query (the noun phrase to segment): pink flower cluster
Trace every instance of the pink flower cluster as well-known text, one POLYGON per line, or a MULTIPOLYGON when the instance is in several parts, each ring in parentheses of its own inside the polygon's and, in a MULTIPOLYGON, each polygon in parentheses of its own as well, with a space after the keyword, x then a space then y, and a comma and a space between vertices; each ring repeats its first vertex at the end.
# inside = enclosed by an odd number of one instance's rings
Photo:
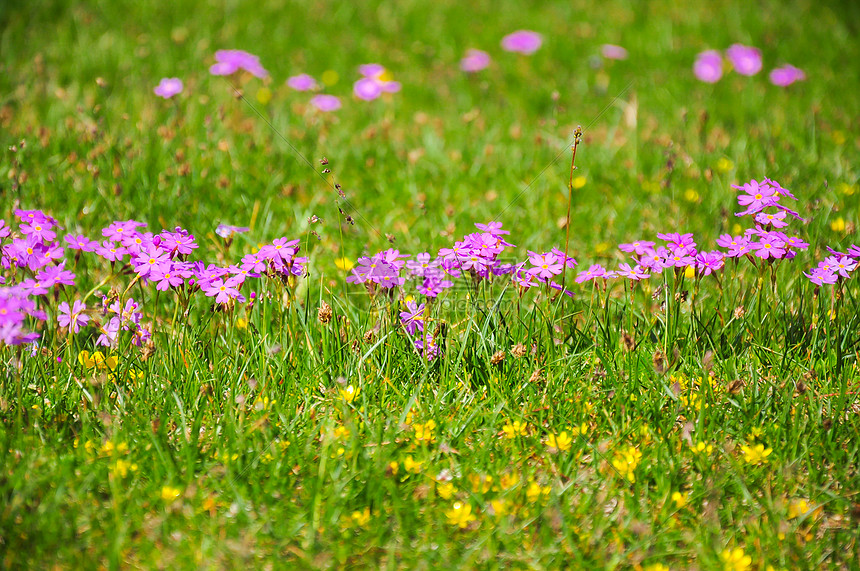
MULTIPOLYGON (((752 76, 760 72, 763 66, 761 52, 757 48, 740 44, 734 44, 726 50, 726 56, 732 67, 739 75, 752 76)), ((698 54, 693 66, 694 75, 701 81, 709 83, 716 83, 723 76, 723 56, 718 50, 707 50, 698 54)), ((784 87, 805 79, 805 75, 803 71, 791 65, 785 65, 772 71, 770 75, 770 81, 775 85, 784 87)))
MULTIPOLYGON (((243 258, 240 263, 227 266, 217 266, 187 259, 198 246, 193 235, 180 227, 155 234, 143 231, 145 224, 133 220, 115 221, 102 230, 101 243, 79 234, 65 234, 63 247, 57 240, 57 220, 38 210, 15 210, 20 222, 16 233, 0 219, 0 264, 6 270, 0 279, 7 287, 0 288, 0 342, 11 345, 34 341, 39 335, 26 332, 27 319, 45 320, 48 314, 36 308, 40 299, 49 306, 51 293, 55 298, 75 284, 76 275, 66 268, 65 250, 75 251, 75 264, 83 253, 92 254, 110 263, 114 275, 129 273, 142 285, 152 284, 157 291, 181 290, 189 294, 199 291, 219 304, 247 301, 241 290, 247 279, 265 275, 287 282, 291 276, 304 276, 307 258, 298 256, 298 240, 280 238, 243 258), (7 276, 11 276, 12 284, 6 284, 7 276)), ((116 346, 120 331, 131 331, 133 344, 144 345, 151 337, 151 327, 141 322, 141 316, 133 299, 127 299, 123 308, 118 300, 103 297, 101 319, 90 319, 97 310, 88 310, 83 299, 63 301, 57 305, 57 324, 77 334, 93 323, 99 334, 95 344, 116 346)), ((229 241, 235 233, 248 229, 221 225, 217 233, 229 241)))

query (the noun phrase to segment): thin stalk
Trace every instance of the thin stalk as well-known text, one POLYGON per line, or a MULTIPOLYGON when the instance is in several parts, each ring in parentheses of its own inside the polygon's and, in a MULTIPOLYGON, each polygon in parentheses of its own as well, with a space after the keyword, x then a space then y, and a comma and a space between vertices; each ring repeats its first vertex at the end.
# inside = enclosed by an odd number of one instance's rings
POLYGON ((572 156, 569 180, 568 189, 569 191, 566 218, 566 235, 562 273, 561 292, 563 295, 565 287, 567 263, 569 251, 570 223, 570 218, 572 202, 573 184, 573 174, 576 169, 575 162, 576 150, 581 140, 582 132, 581 125, 574 130, 574 143, 572 146, 572 156))

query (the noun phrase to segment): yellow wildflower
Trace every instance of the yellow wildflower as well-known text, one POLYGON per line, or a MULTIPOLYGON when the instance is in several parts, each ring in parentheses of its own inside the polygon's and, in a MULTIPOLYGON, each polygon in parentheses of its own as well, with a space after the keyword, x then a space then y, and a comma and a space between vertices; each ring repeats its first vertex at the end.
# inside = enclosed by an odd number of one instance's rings
POLYGON ((506 500, 502 499, 497 499, 490 502, 491 513, 497 517, 501 517, 505 515, 508 510, 508 506, 506 500))
POLYGON ((691 449, 692 449, 694 453, 703 453, 710 455, 713 450, 713 445, 709 444, 705 444, 704 442, 700 441, 695 444, 696 445, 691 445, 691 449))
POLYGON ((371 516, 369 507, 367 507, 361 511, 354 511, 350 516, 354 524, 358 527, 362 527, 366 525, 369 521, 371 516))
POLYGON ((344 389, 340 390, 341 399, 348 403, 352 403, 360 392, 360 388, 358 388, 352 385, 347 385, 344 389))
POLYGON ((413 424, 413 428, 415 432, 415 438, 418 443, 431 443, 435 441, 434 428, 435 430, 436 424, 432 419, 423 424, 417 423, 413 424))
POLYGON ((743 548, 736 548, 733 550, 725 549, 720 553, 720 558, 723 562, 723 567, 725 571, 745 571, 750 568, 752 561, 751 557, 745 554, 743 548))
POLYGON ((642 453, 634 447, 631 446, 626 449, 615 453, 615 456, 612 461, 613 466, 623 478, 627 479, 630 483, 635 483, 635 476, 634 471, 640 462, 642 457, 642 453))
POLYGON ((683 494, 677 490, 676 492, 672 493, 671 498, 674 503, 675 503, 676 507, 680 509, 686 505, 688 497, 688 494, 683 494))
POLYGON ((643 567, 643 571, 670 571, 669 567, 660 563, 656 563, 654 564, 650 564, 643 567))
POLYGON ((405 470, 410 473, 419 473, 422 463, 423 462, 417 461, 416 462, 410 454, 403 462, 405 470))
POLYGON ((845 218, 839 217, 832 221, 830 225, 832 231, 840 233, 845 231, 846 225, 845 218))
POLYGON ((566 431, 562 431, 559 435, 549 434, 547 441, 547 445, 550 449, 554 449, 558 451, 567 451, 571 449, 572 440, 566 431))
POLYGON ((587 180, 585 176, 578 176, 574 178, 573 177, 572 184, 573 189, 580 189, 585 186, 587 180))
POLYGON ((179 489, 171 486, 163 486, 161 490, 160 496, 163 501, 167 503, 171 503, 177 499, 181 493, 179 489))
POLYGON ((446 500, 450 499, 457 490, 455 486, 450 482, 444 482, 438 484, 436 489, 437 493, 441 498, 446 500))
POLYGON ((799 516, 805 515, 813 510, 808 503, 806 499, 798 499, 790 502, 788 509, 788 518, 793 519, 799 516))
POLYGON ((716 166, 716 170, 722 173, 728 172, 734 168, 734 165, 732 161, 724 157, 722 157, 717 161, 716 166))
POLYGON ((348 271, 354 268, 355 263, 346 257, 343 257, 335 259, 334 263, 337 268, 342 271, 348 271))
POLYGON ((502 490, 509 490, 516 486, 519 482, 519 475, 512 473, 506 473, 501 476, 499 483, 502 490))
POLYGON ((763 444, 757 444, 753 446, 745 445, 741 446, 745 461, 748 463, 757 465, 768 461, 767 458, 772 452, 772 448, 765 448, 763 444))
POLYGON ((476 518, 472 511, 471 505, 458 501, 452 505, 451 509, 446 511, 446 515, 450 524, 457 526, 462 529, 468 527, 470 523, 476 520, 476 518))
POLYGON ((540 486, 536 481, 532 481, 526 490, 526 494, 527 500, 531 503, 533 503, 540 499, 542 496, 547 497, 552 489, 548 486, 540 486))
POLYGON ((506 438, 510 439, 514 439, 520 436, 528 436, 528 424, 522 422, 518 421, 509 422, 504 425, 503 428, 506 438))
POLYGON ((132 473, 138 469, 138 464, 130 462, 122 459, 118 459, 111 468, 111 472, 117 477, 121 478, 125 478, 131 470, 132 473))

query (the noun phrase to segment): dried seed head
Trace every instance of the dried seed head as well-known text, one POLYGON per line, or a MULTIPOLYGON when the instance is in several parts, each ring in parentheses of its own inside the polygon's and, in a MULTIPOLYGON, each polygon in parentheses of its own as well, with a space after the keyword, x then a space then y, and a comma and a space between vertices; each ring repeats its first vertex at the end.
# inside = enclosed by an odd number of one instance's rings
POLYGON ((527 382, 531 384, 533 383, 537 383, 541 378, 541 371, 542 370, 538 369, 532 373, 527 382))
POLYGON ((511 355, 516 358, 520 358, 526 355, 527 350, 524 344, 518 343, 511 348, 511 355))
POLYGON ((807 389, 807 387, 803 380, 802 379, 797 381, 795 389, 798 394, 801 395, 805 393, 807 389))
POLYGON ((363 340, 367 343, 369 343, 373 342, 374 338, 374 331, 371 329, 365 332, 363 336, 363 340))
POLYGON ((745 385, 745 382, 739 379, 735 379, 728 384, 727 390, 730 394, 734 395, 738 394, 745 385))
POLYGON ((652 357, 652 364, 655 371, 659 374, 664 373, 667 369, 667 365, 666 358, 664 354, 660 349, 656 349, 652 357))
POLYGON ((622 331, 621 336, 621 343, 622 349, 626 352, 632 352, 635 348, 635 341, 633 337, 627 331, 622 331))
POLYGON ((324 301, 323 301, 321 305, 318 310, 318 320, 323 324, 327 324, 331 321, 333 313, 331 306, 324 301))
POLYGON ((733 315, 735 319, 742 319, 745 315, 745 308, 742 306, 738 306, 734 311, 733 315))
POLYGON ((497 366, 503 362, 505 358, 506 354, 504 350, 499 350, 492 355, 490 362, 492 365, 497 366))

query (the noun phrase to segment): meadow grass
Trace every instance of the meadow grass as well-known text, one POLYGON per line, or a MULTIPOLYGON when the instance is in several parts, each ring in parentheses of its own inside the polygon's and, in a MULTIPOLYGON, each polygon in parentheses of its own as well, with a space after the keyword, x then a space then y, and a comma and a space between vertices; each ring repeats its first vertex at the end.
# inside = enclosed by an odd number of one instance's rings
MULTIPOLYGON (((778 569, 857 568, 860 515, 857 278, 817 288, 801 273, 857 242, 860 77, 857 9, 850 5, 777 2, 690 6, 675 2, 548 2, 536 7, 516 2, 76 2, 48 0, 0 7, 0 175, 0 215, 20 238, 16 209, 40 209, 56 219, 62 231, 97 238, 114 220, 142 220, 150 232, 187 228, 200 246, 189 258, 227 266, 282 236, 300 240, 303 274, 286 278, 272 271, 242 287, 247 301, 219 304, 190 287, 159 292, 128 267, 66 250, 76 283, 38 298, 48 319, 27 321, 40 335, 37 345, 0 345, 0 562, 7 568, 481 568, 778 569), (714 277, 669 270, 637 284, 621 279, 574 284, 575 275, 595 263, 614 268, 627 257, 616 246, 665 232, 691 232, 704 251, 722 234, 740 234, 750 223, 736 216, 736 185, 769 176, 798 196, 791 231, 812 246, 777 264, 730 260, 714 277), (502 221, 512 244, 501 261, 516 263, 565 244, 568 186, 573 185, 569 252, 580 264, 565 275, 570 297, 541 286, 522 293, 510 280, 460 278, 434 302, 408 286, 389 290, 346 282, 346 267, 390 247, 411 254, 449 248, 481 222, 502 221), (766 68, 751 78, 728 72, 713 86, 695 80, 691 67, 697 53, 738 42, 760 47, 766 68), (134 301, 152 339, 120 332, 110 347, 99 347, 100 299, 134 301), (320 79, 327 70, 339 77, 326 91, 342 97, 342 109, 318 113, 283 80, 304 71, 320 79), (359 64, 381 62, 404 89, 369 103, 350 97, 359 64), (259 56, 271 79, 209 75, 216 49, 245 49, 259 56), (425 301, 424 325, 441 352, 437 357, 417 349, 400 316, 410 300, 425 301), (498 41, 517 28, 540 31, 545 43, 532 57, 502 52, 498 41), (93 322, 76 335, 58 325, 59 303, 85 298, 93 322), (782 89, 767 81, 768 70, 787 61, 805 70, 807 80, 782 89), (490 51, 492 66, 471 76, 457 67, 469 47, 490 51), (185 91, 168 101, 151 93, 162 77, 182 77, 185 91), (585 127, 572 180, 569 149, 575 126, 585 127), (600 58, 604 42, 625 46, 628 60, 600 58), (250 227, 228 241, 215 232, 219 223, 250 227)), ((6 288, 35 273, 5 267, 6 288)))

